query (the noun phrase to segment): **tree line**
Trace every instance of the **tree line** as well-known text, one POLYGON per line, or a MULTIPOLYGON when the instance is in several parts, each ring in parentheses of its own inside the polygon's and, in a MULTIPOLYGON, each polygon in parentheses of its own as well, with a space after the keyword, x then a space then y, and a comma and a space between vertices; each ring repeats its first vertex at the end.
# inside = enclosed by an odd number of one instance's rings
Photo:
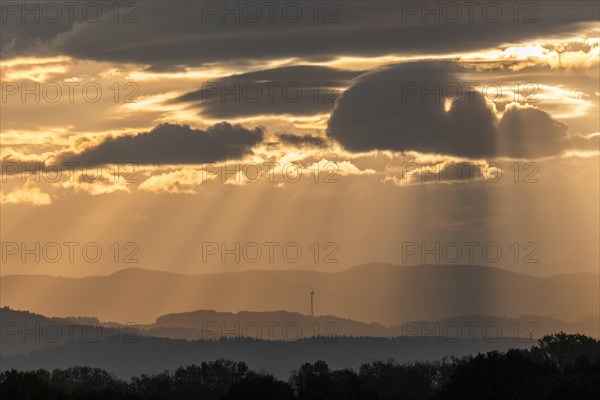
POLYGON ((65 369, 25 371, 10 370, 0 373, 0 397, 4 399, 85 400, 242 400, 416 400, 525 399, 529 400, 600 399, 600 341, 583 335, 561 333, 545 336, 529 349, 512 349, 505 352, 494 351, 474 356, 451 357, 435 362, 419 362, 400 364, 392 360, 364 363, 357 369, 332 370, 324 361, 304 364, 291 373, 288 381, 282 381, 268 374, 250 370, 245 363, 222 359, 179 368, 173 372, 136 376, 126 381, 102 369, 81 366, 65 369))

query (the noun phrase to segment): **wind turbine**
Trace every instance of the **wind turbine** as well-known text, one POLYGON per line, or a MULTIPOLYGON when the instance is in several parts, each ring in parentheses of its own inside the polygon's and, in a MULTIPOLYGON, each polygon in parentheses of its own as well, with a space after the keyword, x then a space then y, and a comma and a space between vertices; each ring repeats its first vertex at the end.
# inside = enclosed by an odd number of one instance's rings
POLYGON ((314 317, 313 299, 314 295, 314 292, 311 288, 310 296, 311 302, 311 317, 314 317))

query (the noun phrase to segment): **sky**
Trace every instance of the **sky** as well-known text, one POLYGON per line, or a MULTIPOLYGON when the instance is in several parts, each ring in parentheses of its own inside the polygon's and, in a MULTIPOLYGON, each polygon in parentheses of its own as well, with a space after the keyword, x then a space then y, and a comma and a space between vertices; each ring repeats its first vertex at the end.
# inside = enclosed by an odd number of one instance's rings
POLYGON ((70 276, 107 275, 128 266, 192 274, 260 269, 307 269, 332 272, 371 262, 400 264, 482 264, 540 276, 579 272, 599 272, 599 188, 599 4, 594 1, 468 2, 330 1, 198 2, 188 1, 100 1, 28 3, 1 2, 1 100, 0 125, 2 274, 43 274, 70 276))

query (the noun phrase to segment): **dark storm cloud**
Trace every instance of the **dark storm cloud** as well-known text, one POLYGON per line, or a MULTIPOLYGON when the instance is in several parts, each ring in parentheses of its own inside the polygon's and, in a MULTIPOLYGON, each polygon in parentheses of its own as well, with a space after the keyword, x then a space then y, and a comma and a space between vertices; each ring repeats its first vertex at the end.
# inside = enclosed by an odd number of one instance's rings
MULTIPOLYGON (((458 10, 448 10, 445 2, 369 1, 307 2, 303 1, 247 2, 139 1, 134 23, 124 23, 125 12, 121 14, 116 24, 114 13, 106 11, 101 20, 95 24, 85 21, 71 25, 69 31, 52 26, 48 31, 38 27, 36 35, 43 41, 52 40, 52 47, 55 52, 68 54, 79 58, 148 64, 158 69, 218 62, 242 63, 274 58, 291 57, 315 60, 331 59, 340 55, 370 56, 396 53, 403 54, 436 54, 475 50, 534 38, 544 35, 568 34, 580 28, 580 22, 597 22, 598 3, 591 1, 543 1, 519 3, 517 15, 512 1, 451 2, 460 6, 458 10), (258 20, 243 11, 246 3, 258 4, 261 8, 258 20), (439 9, 433 15, 421 14, 425 4, 439 9), (220 13, 226 7, 233 7, 233 12, 224 16, 220 13), (215 15, 206 8, 216 6, 218 10, 215 15), (267 3, 275 5, 272 12, 265 7, 267 3), (415 13, 406 8, 412 6, 418 7, 415 13), (319 12, 315 15, 315 3, 319 12)), ((2 41, 31 39, 29 24, 15 23, 12 17, 2 41)))
POLYGON ((251 147, 262 141, 264 133, 261 128, 247 129, 240 125, 232 125, 225 122, 214 125, 205 130, 196 130, 184 125, 163 124, 156 127, 150 131, 133 136, 121 136, 107 139, 97 145, 77 154, 69 153, 62 156, 60 161, 84 164, 92 163, 103 164, 131 164, 148 165, 171 164, 193 164, 208 163, 238 158, 251 152, 251 147))
POLYGON ((505 112, 498 125, 498 134, 503 145, 502 153, 516 157, 541 157, 554 155, 558 154, 569 146, 569 138, 567 134, 568 126, 552 119, 552 117, 543 111, 533 108, 509 108, 505 112))
POLYGON ((299 135, 288 133, 281 133, 277 135, 277 137, 281 143, 292 145, 298 147, 320 147, 318 148, 326 147, 327 143, 326 139, 321 137, 309 135, 299 135))
POLYGON ((70 31, 79 23, 98 23, 103 16, 110 16, 114 9, 114 3, 105 1, 87 2, 92 4, 85 6, 86 1, 69 2, 57 1, 1 1, 0 6, 0 54, 2 58, 29 54, 42 55, 51 53, 51 49, 47 48, 48 42, 59 35, 70 31))
POLYGON ((318 66, 290 66, 247 73, 230 76, 202 84, 201 89, 186 94, 173 101, 177 103, 186 102, 193 103, 202 108, 202 114, 216 118, 229 118, 259 115, 311 115, 331 112, 340 93, 350 84, 350 80, 362 73, 358 71, 350 71, 318 66))
POLYGON ((510 106, 499 121, 481 93, 472 90, 469 82, 459 79, 460 68, 452 63, 421 62, 396 65, 365 75, 342 95, 328 123, 327 133, 350 151, 387 150, 445 154, 474 158, 482 158, 498 156, 521 157, 539 157, 557 155, 564 150, 575 146, 567 134, 568 126, 555 120, 544 111, 535 108, 510 106), (445 99, 455 99, 450 109, 446 112, 445 99))
POLYGON ((442 153, 476 157, 481 156, 490 156, 494 154, 494 114, 486 105, 482 96, 476 92, 464 92, 449 112, 445 111, 443 98, 423 94, 421 88, 434 88, 438 82, 441 84, 455 81, 456 66, 448 63, 423 63, 403 64, 386 68, 366 75, 342 95, 328 123, 328 135, 339 141, 343 146, 352 151, 361 151, 379 149, 406 151, 412 150, 427 153, 442 153))

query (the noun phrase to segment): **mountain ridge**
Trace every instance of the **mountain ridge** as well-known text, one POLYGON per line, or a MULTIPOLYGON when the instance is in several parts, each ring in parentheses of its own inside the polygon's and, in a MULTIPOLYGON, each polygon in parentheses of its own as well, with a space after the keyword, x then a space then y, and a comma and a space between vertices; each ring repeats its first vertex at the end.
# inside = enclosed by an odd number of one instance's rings
POLYGON ((309 292, 315 290, 315 314, 329 314, 367 323, 375 322, 390 326, 409 320, 438 320, 458 315, 475 314, 516 317, 523 314, 540 315, 568 321, 599 314, 597 300, 599 289, 599 276, 589 273, 562 274, 549 277, 539 277, 493 267, 470 265, 433 265, 399 266, 391 264, 366 264, 338 272, 327 272, 296 270, 255 270, 191 275, 134 268, 123 269, 109 275, 75 278, 68 278, 39 275, 15 275, 3 277, 0 282, 2 289, 2 304, 47 315, 94 316, 102 320, 123 322, 151 323, 161 315, 201 309, 217 309, 224 312, 284 310, 294 312, 309 313, 310 306, 309 292))
POLYGON ((195 273, 187 273, 162 270, 149 269, 140 267, 126 267, 106 275, 95 275, 72 277, 62 275, 40 274, 14 274, 2 275, 2 278, 7 277, 42 277, 53 278, 76 279, 103 278, 134 272, 145 273, 152 273, 182 276, 196 276, 219 275, 246 273, 259 273, 263 272, 274 273, 295 273, 300 272, 332 275, 333 274, 342 274, 366 268, 375 268, 379 267, 405 269, 421 268, 444 269, 470 269, 502 271, 510 274, 514 274, 542 279, 548 279, 556 277, 590 275, 595 276, 600 274, 591 272, 581 271, 555 274, 547 276, 539 276, 498 267, 473 264, 425 264, 403 265, 388 263, 382 263, 377 262, 356 265, 339 271, 319 271, 308 269, 285 269, 281 270, 256 268, 238 271, 217 272, 195 273))

